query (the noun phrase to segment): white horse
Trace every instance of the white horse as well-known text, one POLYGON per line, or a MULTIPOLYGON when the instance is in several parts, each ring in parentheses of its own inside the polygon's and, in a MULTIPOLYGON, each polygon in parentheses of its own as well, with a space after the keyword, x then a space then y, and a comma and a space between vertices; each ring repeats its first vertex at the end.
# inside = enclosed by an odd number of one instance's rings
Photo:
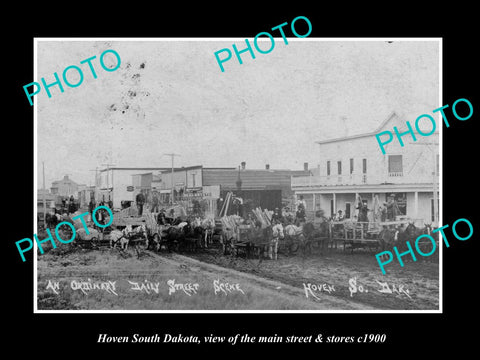
POLYGON ((298 226, 291 224, 287 225, 285 228, 286 239, 288 240, 289 248, 289 252, 295 252, 300 245, 305 254, 306 247, 310 245, 306 240, 306 238, 303 232, 303 223, 300 224, 302 225, 298 226), (293 246, 296 245, 296 247, 293 246))
POLYGON ((278 245, 279 239, 283 239, 284 237, 284 230, 282 224, 278 223, 272 226, 272 238, 269 245, 268 255, 270 259, 278 260, 277 259, 278 249, 278 245))
POLYGON ((110 239, 110 246, 111 248, 115 248, 118 242, 119 243, 122 250, 127 250, 128 248, 128 244, 129 240, 126 236, 125 228, 123 231, 117 230, 116 229, 111 231, 109 235, 110 239))

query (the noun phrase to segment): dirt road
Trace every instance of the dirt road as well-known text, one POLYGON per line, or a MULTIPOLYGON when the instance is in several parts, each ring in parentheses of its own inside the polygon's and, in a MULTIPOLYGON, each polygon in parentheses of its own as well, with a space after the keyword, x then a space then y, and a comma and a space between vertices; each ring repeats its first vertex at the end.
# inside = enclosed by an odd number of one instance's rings
POLYGON ((89 250, 72 247, 63 247, 38 256, 38 310, 165 310, 169 311, 180 310, 324 310, 439 310, 439 296, 438 263, 409 263, 402 267, 393 264, 386 275, 382 275, 372 254, 359 252, 351 254, 335 250, 323 255, 314 253, 304 258, 299 255, 288 257, 281 254, 278 261, 251 259, 221 255, 218 250, 202 251, 189 254, 163 253, 159 254, 142 250, 137 254, 133 248, 124 253, 116 249, 89 250), (114 293, 105 290, 100 286, 115 286, 114 293))
POLYGON ((439 264, 435 261, 426 261, 408 262, 402 267, 396 262, 386 267, 387 274, 383 276, 374 255, 371 251, 356 250, 352 253, 338 249, 333 249, 321 255, 316 248, 312 253, 304 258, 299 254, 292 256, 281 255, 277 261, 267 260, 247 259, 239 257, 224 256, 215 251, 196 253, 187 255, 204 262, 210 263, 281 282, 304 291, 306 285, 310 284, 314 294, 329 295, 348 302, 355 302, 364 306, 380 310, 430 310, 434 311, 439 309, 439 264), (329 293, 324 291, 333 288, 329 293))
POLYGON ((320 298, 307 297, 304 290, 276 280, 266 279, 256 275, 222 267, 177 254, 159 254, 143 251, 138 258, 133 250, 122 252, 113 249, 93 250, 72 249, 61 253, 50 252, 38 257, 38 310, 164 310, 168 311, 183 310, 331 310, 367 310, 373 307, 324 294, 320 298))

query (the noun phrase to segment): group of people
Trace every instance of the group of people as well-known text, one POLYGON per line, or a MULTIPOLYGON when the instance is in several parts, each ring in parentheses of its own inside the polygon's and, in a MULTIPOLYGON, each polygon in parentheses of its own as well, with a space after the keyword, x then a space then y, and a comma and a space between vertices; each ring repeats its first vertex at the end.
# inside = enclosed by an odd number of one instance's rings
POLYGON ((61 201, 62 203, 62 212, 65 213, 69 214, 73 213, 78 209, 78 205, 73 196, 72 194, 70 197, 63 197, 61 201))
MULTIPOLYGON (((379 217, 381 222, 390 221, 395 221, 397 215, 401 215, 402 213, 395 198, 394 193, 387 197, 387 201, 379 205, 378 209, 379 217)), ((353 217, 355 221, 362 222, 369 222, 368 213, 374 210, 369 209, 366 202, 359 200, 356 209, 358 210, 358 214, 353 217)), ((334 221, 345 221, 345 214, 342 210, 338 210, 331 219, 334 221)), ((375 217, 377 216, 375 213, 375 217)))
POLYGON ((112 211, 113 209, 113 203, 111 200, 105 201, 103 200, 99 201, 98 205, 97 204, 94 198, 91 198, 88 206, 90 214, 91 213, 93 213, 93 210, 98 206, 105 206, 109 207, 112 211))
POLYGON ((138 215, 141 216, 143 213, 144 206, 147 206, 150 210, 152 212, 158 212, 159 210, 160 200, 159 195, 157 191, 149 192, 150 191, 141 190, 136 196, 136 198, 135 198, 138 211, 138 215))
POLYGON ((175 212, 173 208, 167 213, 165 209, 161 208, 157 216, 157 224, 162 225, 177 225, 183 221, 181 217, 177 217, 175 216, 175 212))

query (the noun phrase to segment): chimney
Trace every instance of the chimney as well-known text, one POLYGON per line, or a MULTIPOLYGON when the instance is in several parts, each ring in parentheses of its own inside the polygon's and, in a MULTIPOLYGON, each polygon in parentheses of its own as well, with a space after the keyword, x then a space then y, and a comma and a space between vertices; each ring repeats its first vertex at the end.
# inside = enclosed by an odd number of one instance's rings
POLYGON ((69 180, 68 175, 64 175, 64 180, 69 180))
POLYGON ((308 171, 308 162, 304 162, 304 171, 308 171))
POLYGON ((265 167, 266 170, 269 170, 270 169, 270 165, 268 164, 266 164, 265 167))
POLYGON ((242 162, 241 163, 241 169, 244 170, 245 170, 246 164, 246 162, 244 161, 242 162))

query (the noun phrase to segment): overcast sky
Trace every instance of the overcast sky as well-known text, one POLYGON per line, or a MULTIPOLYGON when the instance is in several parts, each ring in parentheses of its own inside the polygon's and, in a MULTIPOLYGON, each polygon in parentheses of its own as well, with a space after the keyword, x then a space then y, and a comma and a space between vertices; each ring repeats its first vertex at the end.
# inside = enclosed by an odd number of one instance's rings
MULTIPOLYGON (((247 53, 242 54, 243 64, 239 64, 234 55, 230 61, 224 63, 225 72, 221 72, 213 53, 235 43, 240 50, 244 47, 244 38, 218 41, 39 41, 37 52, 38 67, 36 81, 44 77, 47 83, 54 82, 53 73, 57 72, 60 77, 65 67, 75 64, 83 69, 84 82, 76 88, 64 87, 64 94, 56 87, 51 88, 52 98, 48 98, 44 89, 35 98, 37 109, 37 141, 38 187, 42 186, 42 161, 45 161, 46 188, 67 173, 77 183, 93 184, 95 168, 107 163, 120 167, 170 167, 170 158, 161 154, 174 152, 182 156, 175 158, 175 166, 235 167, 245 160, 248 168, 263 168, 267 162, 272 169, 301 169, 306 161, 313 167, 319 163, 318 140, 373 131, 394 111, 403 119, 413 121, 418 116, 439 107, 439 46, 437 41, 323 41, 319 39, 304 41, 289 40, 288 46, 277 37, 274 50, 268 54, 255 53, 255 60, 247 53), (99 63, 100 54, 107 49, 114 49, 121 56, 121 67, 113 72, 104 72, 99 63), (92 62, 98 77, 94 80, 87 64, 81 65, 80 61, 96 55, 92 62)), ((110 54, 105 57, 106 66, 115 64, 115 58, 110 54)), ((75 71, 70 71, 67 78, 75 84, 75 71)), ((269 39, 262 47, 268 49, 269 39)))

